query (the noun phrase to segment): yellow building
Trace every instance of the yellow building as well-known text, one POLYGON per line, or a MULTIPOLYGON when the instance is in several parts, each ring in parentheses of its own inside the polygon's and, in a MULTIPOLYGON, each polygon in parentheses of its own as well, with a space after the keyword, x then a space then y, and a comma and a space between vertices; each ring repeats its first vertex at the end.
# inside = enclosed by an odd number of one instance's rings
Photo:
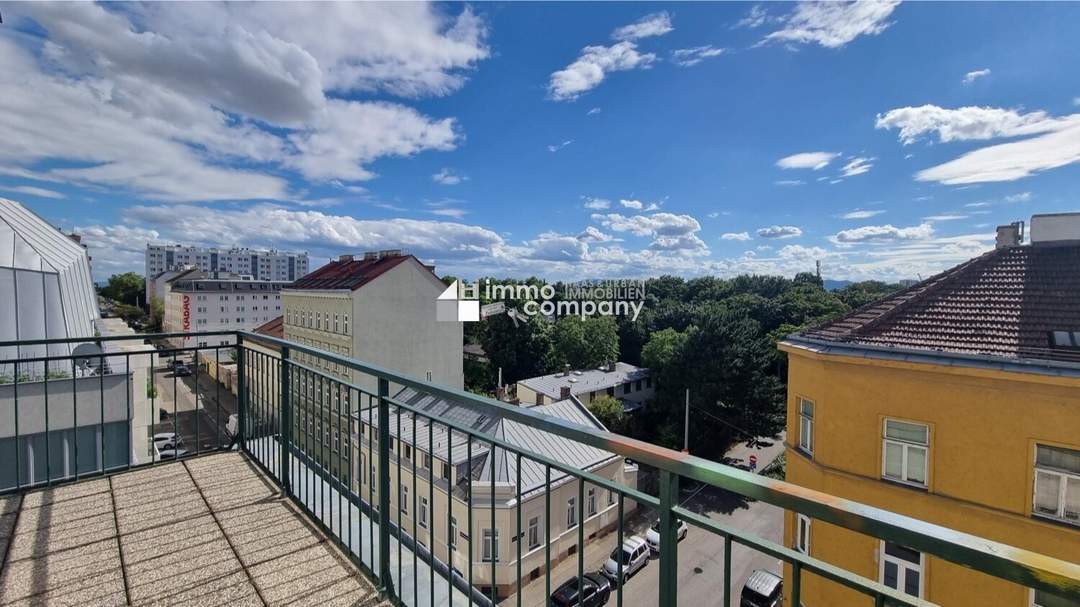
MULTIPOLYGON (((1035 216, 1031 245, 1018 246, 1017 225, 1000 228, 997 249, 820 327, 787 337, 779 347, 788 354, 787 481, 1068 561, 1080 561, 1080 229, 1073 238, 1052 216, 1035 216)), ((1075 604, 963 568, 924 554, 788 512, 784 523, 787 546, 945 607, 1056 607, 1075 604)), ((873 605, 870 599, 812 575, 803 576, 802 604, 808 607, 873 605)), ((791 567, 785 568, 785 587, 791 587, 791 567)), ((1076 215, 1062 218, 1080 223, 1076 215)))

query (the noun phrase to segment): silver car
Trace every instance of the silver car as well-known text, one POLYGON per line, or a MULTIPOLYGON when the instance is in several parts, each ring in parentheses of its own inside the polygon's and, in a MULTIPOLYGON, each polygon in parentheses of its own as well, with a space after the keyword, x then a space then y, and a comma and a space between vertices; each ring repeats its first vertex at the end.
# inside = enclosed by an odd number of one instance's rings
MULTIPOLYGON (((651 550, 656 553, 660 553, 660 522, 658 519, 651 528, 646 532, 646 540, 651 550)), ((677 520, 676 542, 684 540, 688 533, 688 526, 683 520, 677 520)))
POLYGON ((617 558, 622 560, 622 581, 626 580, 648 563, 650 551, 647 544, 640 536, 633 536, 625 539, 621 548, 616 548, 601 568, 601 573, 615 584, 621 583, 618 577, 619 564, 617 558))

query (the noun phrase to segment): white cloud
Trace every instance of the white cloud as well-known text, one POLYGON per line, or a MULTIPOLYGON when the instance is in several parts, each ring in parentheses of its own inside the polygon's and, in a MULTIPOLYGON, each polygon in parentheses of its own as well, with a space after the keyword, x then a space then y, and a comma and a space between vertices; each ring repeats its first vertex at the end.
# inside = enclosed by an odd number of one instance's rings
POLYGON ((578 59, 565 68, 551 74, 548 86, 549 97, 557 101, 566 101, 576 99, 582 94, 598 86, 610 72, 649 68, 657 58, 654 53, 639 53, 635 42, 623 41, 610 46, 586 46, 578 59))
POLYGON ((24 194, 38 197, 54 199, 62 199, 67 198, 65 194, 52 190, 33 186, 23 185, 21 186, 0 186, 2 190, 24 194))
POLYGON ((664 35, 674 30, 670 16, 667 12, 659 12, 645 16, 635 23, 617 28, 612 34, 613 39, 624 41, 664 35))
POLYGON ((892 24, 887 20, 900 2, 896 0, 863 0, 859 1, 812 1, 799 3, 790 14, 782 18, 784 25, 781 29, 767 35, 759 44, 774 42, 787 43, 815 43, 827 48, 840 48, 862 35, 877 35, 892 24))
POLYGON ((983 201, 979 202, 968 203, 963 206, 970 208, 980 208, 990 206, 992 205, 992 202, 983 201))
POLYGON ((941 214, 939 215, 935 215, 924 217, 923 220, 929 222, 953 221, 956 220, 965 219, 969 217, 969 215, 961 214, 941 214))
POLYGON ((598 114, 602 111, 600 107, 594 107, 589 110, 586 113, 587 116, 590 116, 598 114))
POLYGON ((806 184, 801 180, 778 180, 774 181, 775 185, 784 186, 798 186, 806 184))
POLYGON ((917 172, 916 179, 920 181, 933 181, 951 185, 958 185, 1015 180, 1080 161, 1080 114, 1052 118, 1043 110, 1022 114, 1013 109, 965 107, 953 110, 927 105, 892 110, 877 119, 877 128, 900 128, 900 141, 908 145, 923 135, 936 132, 940 142, 991 139, 1009 137, 1026 137, 1015 141, 996 144, 970 151, 951 161, 917 172))
POLYGON ((924 223, 917 226, 898 228, 889 224, 877 226, 866 226, 840 231, 829 238, 836 245, 846 245, 868 243, 888 243, 900 241, 928 239, 933 236, 934 231, 931 223, 924 223))
POLYGON ((976 79, 987 76, 991 75, 991 70, 987 68, 983 69, 976 70, 966 73, 963 79, 963 84, 969 84, 973 83, 976 79))
POLYGON ((754 5, 743 19, 739 20, 734 27, 741 27, 753 29, 769 23, 778 22, 780 18, 769 14, 761 5, 754 5))
POLYGON ((799 153, 779 159, 775 165, 783 169, 808 169, 819 170, 825 168, 837 157, 841 154, 835 153, 819 151, 820 152, 809 152, 799 153))
POLYGON ((551 144, 547 146, 547 150, 552 153, 554 153, 569 145, 573 143, 572 139, 568 140, 565 140, 560 143, 556 144, 551 144))
POLYGON ((748 232, 745 231, 736 233, 732 232, 722 234, 721 237, 722 240, 742 241, 748 241, 752 239, 748 232))
POLYGON ((434 215, 456 218, 462 218, 469 212, 461 208, 448 207, 438 208, 427 211, 434 215))
POLYGON ((1004 202, 1008 203, 1027 202, 1033 198, 1033 194, 1029 191, 1019 193, 1005 196, 1004 202))
POLYGON ((716 57, 726 52, 725 48, 718 48, 711 45, 705 45, 696 47, 681 49, 676 50, 672 52, 672 57, 675 64, 684 67, 690 67, 699 63, 708 58, 716 57))
POLYGON ((485 25, 467 8, 454 16, 429 4, 340 4, 321 8, 302 4, 249 5, 166 3, 128 6, 124 10, 90 3, 69 6, 30 3, 5 16, 17 21, 32 19, 48 38, 37 48, 32 37, 5 37, 0 44, 7 68, 0 75, 0 84, 7 92, 0 100, 0 163, 25 167, 51 160, 67 168, 39 170, 36 178, 124 188, 147 198, 175 201, 290 198, 287 181, 278 174, 280 169, 294 170, 311 179, 361 180, 373 177, 365 165, 380 157, 452 148, 458 138, 452 118, 431 119, 401 104, 328 99, 327 91, 376 91, 405 96, 446 94, 462 86, 466 72, 487 56, 485 25))
POLYGON ((614 240, 614 237, 605 233, 593 226, 587 226, 577 237, 578 239, 589 242, 608 242, 614 240))
POLYGON ((846 165, 841 168, 841 175, 844 177, 850 177, 860 175, 869 171, 873 166, 873 162, 874 158, 852 157, 846 165))
POLYGON ((432 175, 433 181, 439 184, 446 185, 456 185, 464 181, 468 180, 468 177, 455 173, 452 169, 444 168, 432 175))
POLYGON ((708 246, 696 235, 701 229, 700 223, 692 217, 684 214, 680 215, 664 212, 647 215, 638 215, 626 216, 616 213, 592 215, 592 219, 603 226, 615 232, 628 232, 636 236, 652 238, 651 249, 656 250, 677 251, 689 254, 708 254, 708 246))
POLYGON ((766 238, 785 239, 798 237, 802 235, 802 229, 796 226, 784 225, 786 226, 776 225, 760 228, 756 232, 759 237, 766 238))
POLYGON ((639 200, 633 199, 620 199, 620 204, 625 208, 640 211, 653 211, 658 209, 661 207, 656 203, 645 203, 639 200))
POLYGON ((840 217, 843 219, 852 220, 871 218, 886 212, 885 210, 856 210, 844 214, 840 217))
POLYGON ((584 208, 592 210, 599 210, 608 209, 611 205, 611 201, 606 199, 584 196, 584 208))

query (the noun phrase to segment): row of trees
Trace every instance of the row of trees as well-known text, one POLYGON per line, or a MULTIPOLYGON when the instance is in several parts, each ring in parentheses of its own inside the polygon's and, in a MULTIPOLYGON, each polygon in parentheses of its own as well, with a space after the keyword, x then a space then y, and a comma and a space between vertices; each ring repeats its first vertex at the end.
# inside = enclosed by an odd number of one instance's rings
MULTIPOLYGON (((670 275, 645 281, 646 305, 636 321, 625 317, 562 317, 553 322, 537 315, 515 322, 505 314, 467 325, 467 340, 482 345, 490 361, 491 373, 469 387, 490 393, 494 388, 494 369, 502 368, 504 383, 559 370, 567 363, 574 368, 590 368, 615 359, 651 368, 656 380, 656 397, 649 407, 629 420, 621 417, 609 403, 594 405, 597 415, 615 429, 670 447, 682 448, 685 393, 689 389, 691 410, 690 445, 693 452, 716 458, 734 441, 776 435, 784 426, 786 360, 776 347, 777 341, 793 331, 828 320, 893 292, 899 285, 871 282, 854 283, 836 291, 826 291, 819 276, 803 272, 792 279, 776 276, 703 277, 688 280, 670 275)), ((499 281, 503 284, 542 284, 536 278, 525 281, 499 281)), ((563 294, 563 284, 555 284, 556 298, 563 294)), ((508 308, 522 303, 510 301, 508 308)))

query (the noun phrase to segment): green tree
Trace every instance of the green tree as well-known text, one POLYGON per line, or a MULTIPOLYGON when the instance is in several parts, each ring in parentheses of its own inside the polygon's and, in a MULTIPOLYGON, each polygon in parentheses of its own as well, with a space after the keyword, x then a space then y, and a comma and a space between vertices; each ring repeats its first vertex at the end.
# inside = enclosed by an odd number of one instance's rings
POLYGON ((617 433, 622 433, 624 424, 624 414, 622 402, 615 398, 607 395, 603 395, 591 401, 588 407, 591 413, 610 431, 617 433))
POLYGON ((855 309, 888 296, 902 288, 899 284, 891 284, 878 281, 864 281, 844 286, 832 293, 851 309, 855 309))
POLYGON ((126 305, 137 306, 141 304, 145 288, 145 279, 134 271, 121 274, 115 274, 109 277, 106 285, 100 289, 100 294, 104 297, 126 305))
POLYGON ((164 317, 164 305, 161 299, 153 296, 150 303, 150 313, 148 331, 161 331, 162 329, 164 317))
POLYGON ((510 384, 522 379, 544 374, 546 359, 551 348, 551 324, 537 315, 523 320, 519 319, 516 324, 506 314, 487 318, 483 323, 483 330, 480 334, 480 341, 490 361, 490 367, 495 372, 502 368, 504 383, 510 384))
POLYGON ((605 363, 617 360, 619 353, 619 340, 617 324, 614 318, 609 316, 592 317, 583 319, 577 316, 561 317, 555 324, 552 334, 552 347, 547 358, 547 369, 553 372, 568 364, 575 369, 595 368, 605 363))

